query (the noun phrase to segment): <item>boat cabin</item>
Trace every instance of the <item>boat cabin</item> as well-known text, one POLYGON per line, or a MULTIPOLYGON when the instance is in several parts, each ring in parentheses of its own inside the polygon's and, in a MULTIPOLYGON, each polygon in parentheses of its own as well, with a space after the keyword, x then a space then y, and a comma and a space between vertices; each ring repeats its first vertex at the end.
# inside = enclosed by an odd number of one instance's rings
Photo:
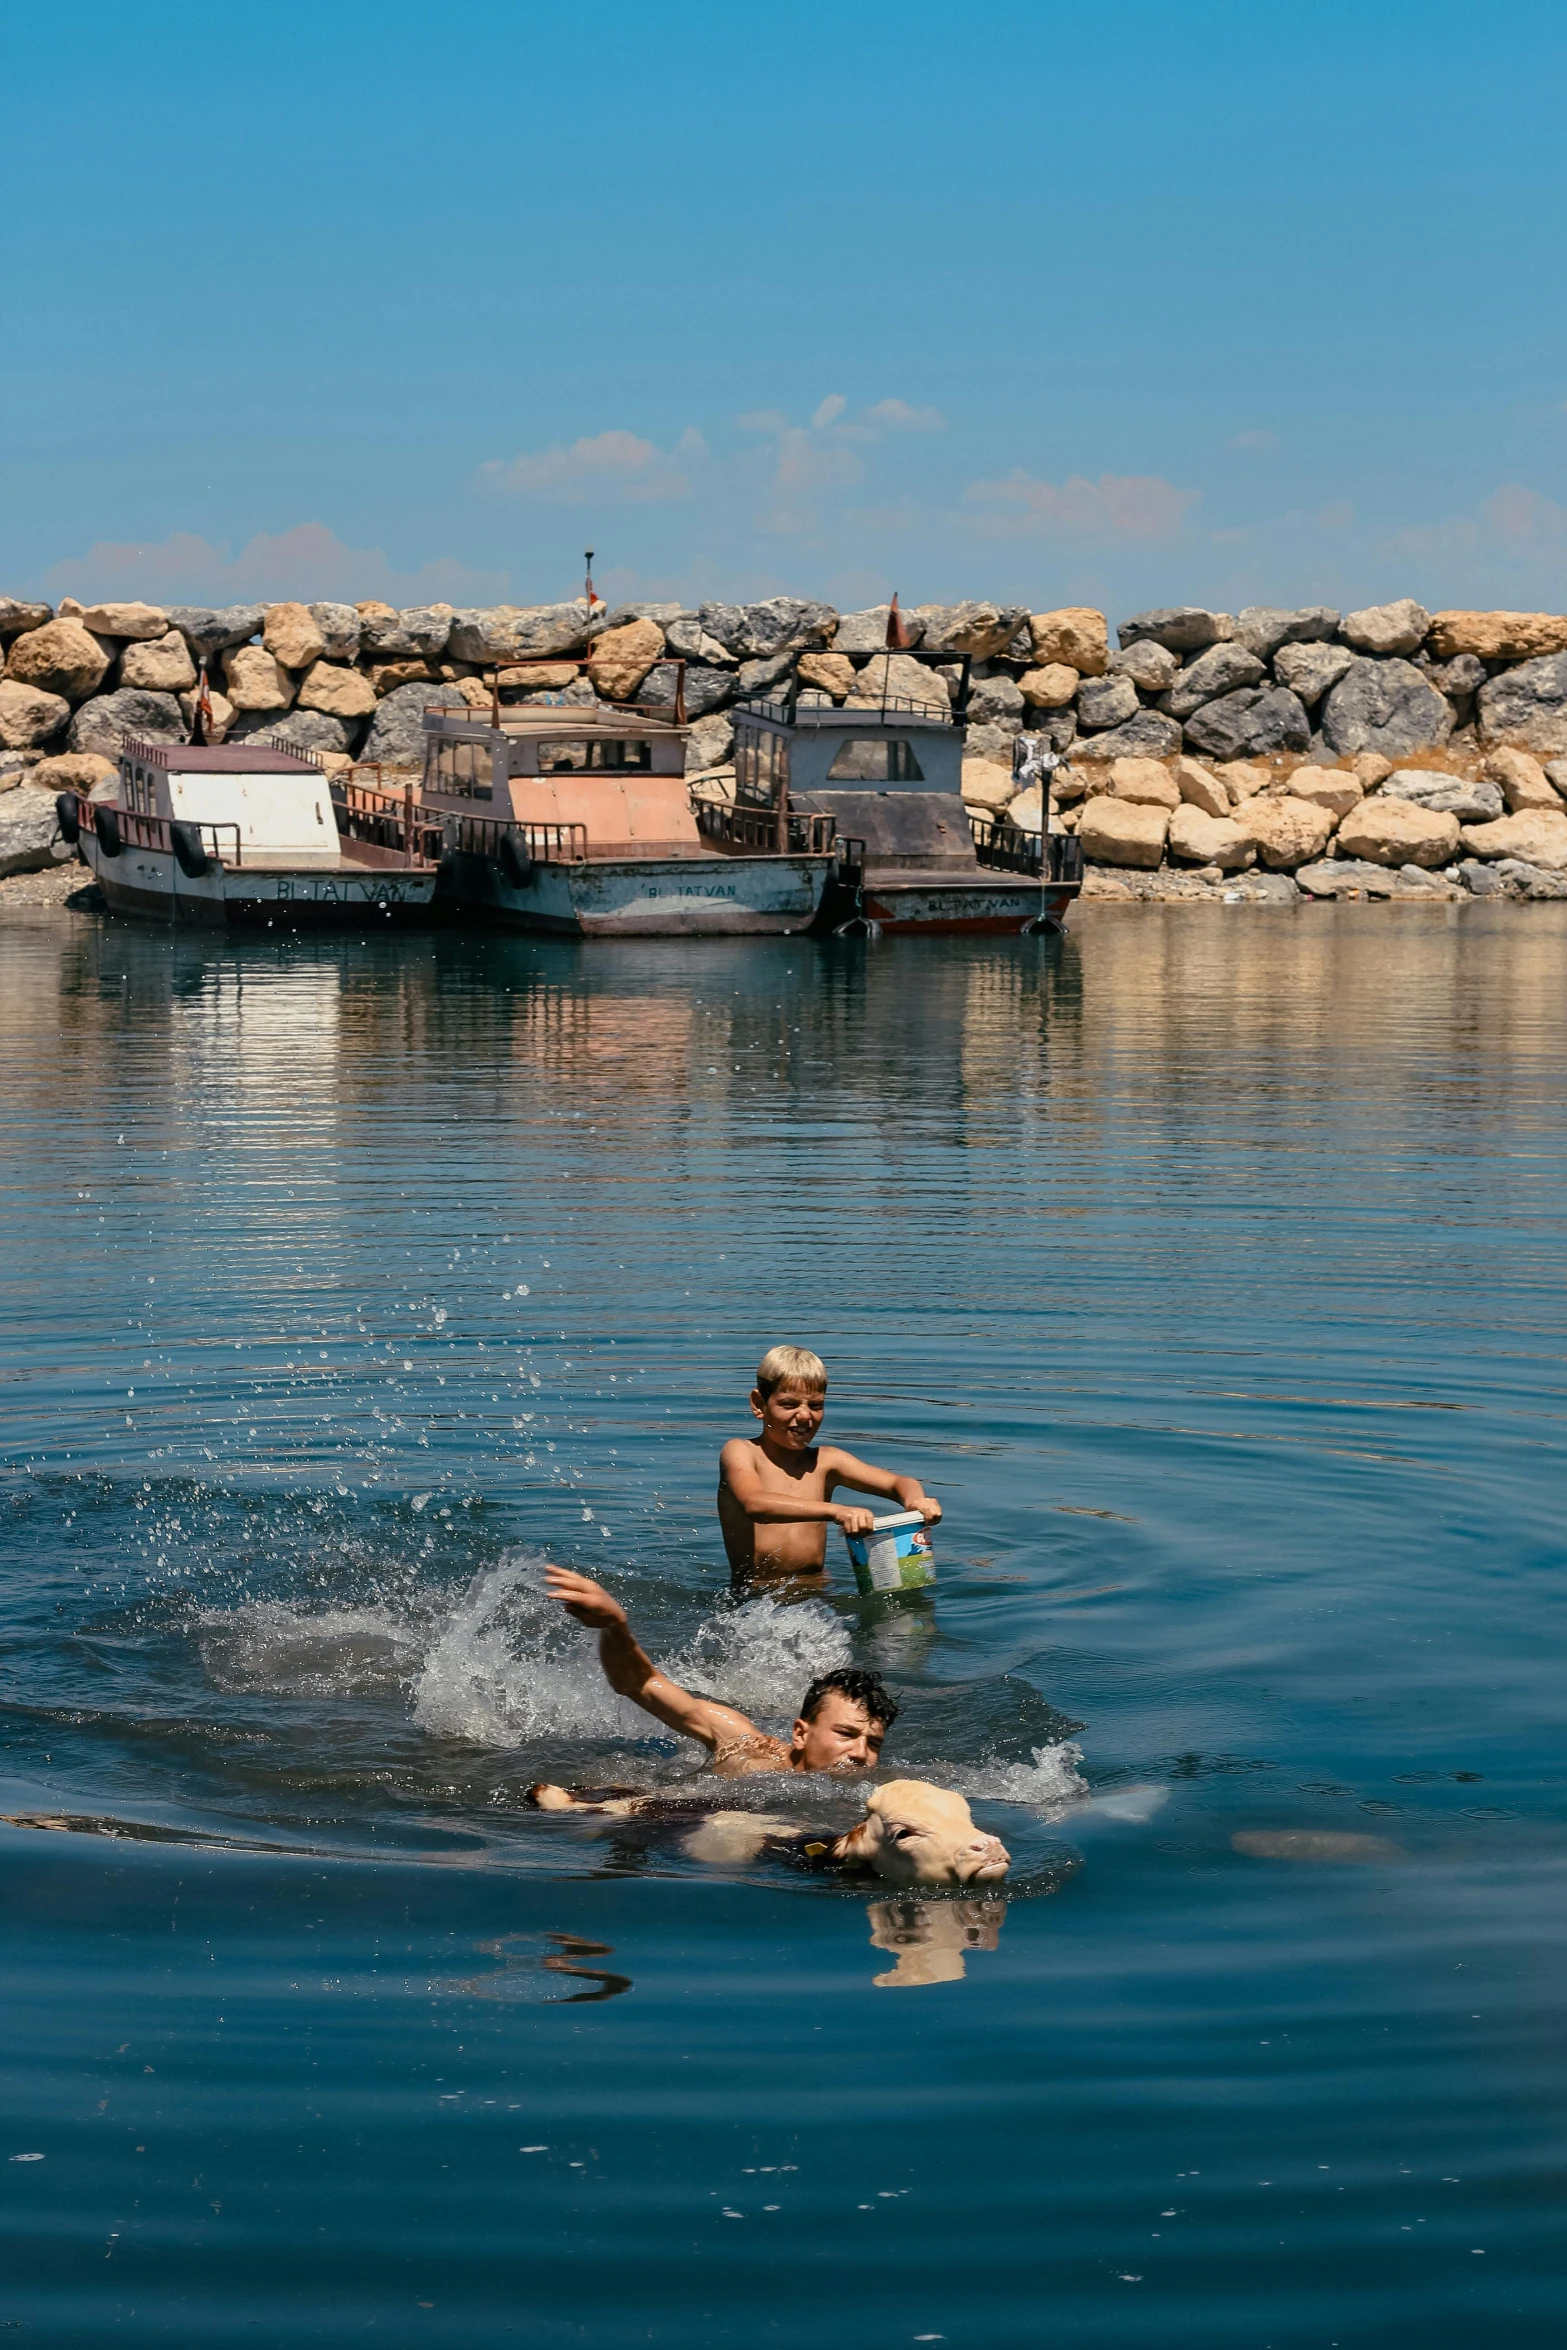
POLYGON ((688 726, 667 713, 554 703, 509 707, 497 701, 490 712, 433 707, 424 713, 425 755, 421 798, 429 811, 582 836, 587 854, 704 852, 684 776, 688 726))
POLYGON ((217 854, 237 852, 248 866, 274 859, 293 866, 337 864, 340 854, 339 831, 326 774, 304 753, 260 740, 205 746, 157 743, 128 738, 122 744, 119 759, 119 804, 129 815, 195 824, 218 835, 217 854))
POLYGON ((735 710, 735 799, 739 805, 765 807, 843 786, 958 796, 960 791, 963 741, 962 696, 955 716, 942 679, 934 680, 929 698, 883 698, 861 706, 833 704, 823 696, 805 695, 744 703, 735 710))

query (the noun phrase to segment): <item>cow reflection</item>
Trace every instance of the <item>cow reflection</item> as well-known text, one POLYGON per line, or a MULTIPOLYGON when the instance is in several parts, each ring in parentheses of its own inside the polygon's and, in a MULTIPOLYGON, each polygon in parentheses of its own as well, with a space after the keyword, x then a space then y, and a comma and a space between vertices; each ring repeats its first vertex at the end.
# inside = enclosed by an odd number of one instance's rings
POLYGON ((895 1966, 873 1977, 875 1987, 916 1987, 963 1980, 969 1951, 995 1951, 1007 1908, 1006 1901, 990 1899, 935 1902, 908 1900, 868 1904, 871 1947, 895 1954, 895 1966))
POLYGON ((560 2004, 583 2004, 615 1998, 632 1988, 632 1977, 580 1962, 613 1953, 613 1947, 568 1933, 550 1932, 541 1939, 557 1946, 554 1951, 540 1952, 539 1937, 512 1937, 481 1942, 477 1947, 481 1954, 500 1962, 495 1972, 440 1985, 444 1992, 482 1998, 512 2000, 551 1999, 560 2004), (594 1989, 574 1992, 561 1999, 537 1979, 540 1973, 577 1977, 598 1986, 594 1989))

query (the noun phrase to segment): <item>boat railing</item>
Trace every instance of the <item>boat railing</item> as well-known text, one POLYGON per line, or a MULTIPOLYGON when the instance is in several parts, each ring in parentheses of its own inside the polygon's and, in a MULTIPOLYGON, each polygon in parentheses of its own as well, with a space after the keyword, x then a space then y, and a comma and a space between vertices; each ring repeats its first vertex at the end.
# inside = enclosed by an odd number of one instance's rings
POLYGON ((405 863, 438 863, 442 852, 444 820, 418 805, 416 788, 411 778, 389 783, 379 763, 366 763, 365 769, 348 769, 330 781, 330 792, 339 836, 404 855, 405 863), (364 780, 366 770, 373 780, 364 780))
POLYGON ((748 807, 727 801, 701 797, 692 793, 692 806, 701 835, 722 847, 756 854, 831 855, 836 837, 836 818, 831 814, 748 807))
POLYGON ((969 817, 977 861, 982 867, 1036 876, 1051 883, 1081 882, 1083 867, 1082 845, 1074 835, 1063 833, 1042 834, 1013 824, 1002 818, 985 818, 971 812, 969 817))
POLYGON ((238 869, 242 865, 241 830, 237 822, 214 822, 145 813, 112 803, 97 803, 78 793, 76 799, 78 829, 98 833, 100 814, 109 817, 117 832, 117 844, 110 853, 117 856, 125 848, 179 856, 181 846, 176 836, 182 836, 188 858, 194 837, 206 858, 238 869))
POLYGON ((736 715, 758 718, 781 727, 807 728, 813 725, 841 725, 845 720, 869 726, 912 720, 944 726, 954 724, 956 714, 947 697, 925 699, 908 696, 880 696, 864 703, 811 703, 791 696, 783 698, 762 696, 742 700, 736 707, 736 715))
POLYGON ((581 864, 589 859, 587 828, 581 823, 520 822, 453 814, 444 818, 443 837, 445 849, 475 855, 493 862, 500 859, 508 842, 510 856, 529 864, 581 864))

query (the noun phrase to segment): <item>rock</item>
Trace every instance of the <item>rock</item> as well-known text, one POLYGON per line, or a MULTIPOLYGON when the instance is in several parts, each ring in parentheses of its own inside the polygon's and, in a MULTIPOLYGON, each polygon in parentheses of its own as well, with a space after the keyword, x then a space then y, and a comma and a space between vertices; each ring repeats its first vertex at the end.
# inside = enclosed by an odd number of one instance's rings
POLYGON ((57 814, 52 796, 28 789, 17 789, 0 796, 0 877, 45 870, 53 863, 67 861, 75 851, 59 839, 57 814))
POLYGON ((1535 901, 1567 899, 1567 873, 1543 869, 1521 860, 1509 859, 1501 862, 1495 869, 1499 879, 1509 895, 1535 901))
POLYGON ((1101 679, 1084 680, 1079 689, 1077 708, 1080 729, 1097 731, 1115 727, 1136 716, 1141 708, 1136 687, 1129 678, 1107 676, 1101 679))
POLYGON ((106 758, 117 759, 123 737, 131 736, 155 742, 185 742, 187 730, 179 702, 173 695, 144 689, 128 688, 84 702, 76 711, 70 725, 68 741, 70 751, 95 753, 106 758))
POLYGON ((1117 632, 1120 646, 1124 649, 1141 640, 1149 639, 1183 655, 1198 652, 1226 638, 1232 625, 1226 617, 1195 607, 1156 608, 1140 613, 1119 624, 1117 632))
POLYGON ((742 661, 738 666, 737 679, 740 698, 769 698, 783 699, 788 693, 799 656, 789 650, 768 657, 742 661))
POLYGON ((344 754, 351 746, 351 735, 358 730, 326 710, 301 706, 286 712, 254 712, 238 716, 230 730, 228 740, 241 741, 261 738, 297 750, 344 754))
POLYGON ((1237 615, 1233 636, 1264 663, 1273 658, 1282 646, 1330 639, 1339 627, 1340 614, 1331 608, 1299 608, 1290 610, 1264 607, 1247 607, 1237 615))
MULTIPOLYGON (((1020 830, 1039 833, 1044 829, 1044 797, 1041 787, 1035 784, 1016 794, 1008 803, 1005 810, 1006 820, 1020 830)), ((1061 829, 1058 824, 1052 829, 1061 829)))
POLYGON ((1567 811, 1528 810, 1479 824, 1466 824, 1461 831, 1462 844, 1469 855, 1492 861, 1504 858, 1517 858, 1553 871, 1567 868, 1567 811))
POLYGON ((1011 767, 996 761, 965 756, 962 762, 960 794, 965 802, 992 814, 998 814, 1008 807, 1014 795, 1011 767))
POLYGON ((682 617, 682 606, 676 601, 639 601, 621 605, 609 610, 598 609, 591 624, 591 632, 594 637, 639 619, 651 620, 663 629, 682 617))
POLYGON ((1016 719, 1002 718, 966 728, 964 748, 965 756, 1011 765, 1015 740, 1022 723, 1016 719))
POLYGON ((666 648, 671 653, 706 666, 722 666, 735 663, 737 657, 722 643, 704 628, 698 615, 681 613, 665 629, 666 648))
POLYGON ((1312 706, 1341 679, 1354 664, 1355 656, 1348 646, 1311 642, 1284 645, 1274 657, 1274 675, 1308 707, 1312 706))
POLYGON ((1394 762, 1378 753, 1362 752, 1351 760, 1351 770, 1360 782, 1364 791, 1368 793, 1375 790, 1394 769, 1394 762))
POLYGON ((1065 663, 1050 663, 1025 670, 1018 683, 1023 700, 1032 708, 1055 709, 1066 707, 1077 693, 1080 681, 1079 672, 1065 663))
POLYGON ((1128 677, 1143 692, 1156 693, 1166 690, 1174 683, 1181 666, 1178 656, 1152 639, 1140 639, 1128 648, 1114 652, 1109 656, 1108 675, 1128 677))
POLYGON ((122 687, 178 692, 196 686, 197 675, 186 640, 179 630, 170 628, 161 638, 150 641, 144 639, 128 644, 121 657, 119 680, 122 687))
POLYGON ((1179 786, 1167 767, 1155 759, 1133 756, 1116 758, 1109 769, 1108 790, 1116 797, 1134 804, 1159 806, 1172 811, 1182 803, 1179 786))
MULTIPOLYGON (((1478 728, 1486 743, 1510 743, 1534 752, 1554 755, 1567 752, 1567 652, 1531 659, 1491 679, 1477 697, 1478 728)), ((16 649, 12 651, 12 672, 16 673, 16 649)))
POLYGON ((1216 643, 1182 669, 1160 706, 1183 721, 1204 704, 1240 688, 1252 686, 1265 674, 1264 663, 1239 643, 1228 641, 1216 643))
POLYGON ((361 636, 360 614, 355 606, 338 602, 313 602, 304 607, 321 635, 324 658, 336 662, 354 662, 359 655, 361 636))
MULTIPOLYGON (((889 606, 881 605, 840 616, 832 641, 833 650, 840 654, 878 652, 886 649, 886 634, 889 606)), ((907 644, 911 648, 919 644, 923 634, 923 624, 911 615, 900 612, 907 644)))
POLYGON ((1147 870, 1156 869, 1160 863, 1170 820, 1169 810, 1160 806, 1133 803, 1103 794, 1087 803, 1077 832, 1086 858, 1098 863, 1147 870))
POLYGON ((829 694, 834 702, 842 702, 854 685, 856 674, 853 664, 840 652, 807 652, 799 658, 798 673, 802 686, 815 687, 829 694))
POLYGON ((1359 652, 1380 656, 1402 655, 1414 652, 1422 644, 1431 624, 1431 615, 1412 598, 1404 598, 1381 606, 1364 608, 1345 614, 1340 623, 1340 635, 1359 652))
POLYGON ((1432 665, 1426 673, 1431 683, 1451 700, 1466 700, 1472 698, 1486 682, 1487 672, 1483 663, 1475 655, 1459 654, 1445 663, 1432 665))
POLYGON ((1174 779, 1182 802, 1194 806, 1214 819, 1228 819, 1231 801, 1222 781, 1196 760, 1183 756, 1176 759, 1173 770, 1174 779))
POLYGON ((87 797, 109 785, 118 786, 118 767, 116 761, 98 754, 64 752, 41 759, 29 772, 27 780, 34 790, 52 795, 62 791, 76 791, 87 797))
POLYGON ((1390 869, 1361 859, 1337 858, 1308 864, 1296 870, 1295 879, 1300 889, 1315 898, 1331 898, 1368 896, 1386 898, 1395 894, 1399 885, 1390 869))
POLYGON ((19 634, 37 629, 53 619, 53 609, 47 604, 0 595, 0 640, 7 640, 19 634))
POLYGON ((294 686, 271 653, 261 646, 246 645, 224 653, 223 666, 228 697, 238 712, 286 709, 293 700, 294 686))
POLYGON ((349 720, 369 716, 377 706, 377 695, 372 681, 359 670, 319 659, 310 667, 300 685, 297 698, 297 708, 329 714, 340 719, 349 720))
POLYGON ((968 705, 971 722, 982 723, 1008 718, 1021 720, 1025 710, 1025 699, 1017 683, 1005 675, 996 675, 977 681, 972 687, 968 705))
POLYGON ((966 601, 952 606, 920 606, 913 615, 921 622, 923 649, 987 659, 1006 654, 1019 625, 1028 617, 1017 607, 1002 608, 987 602, 966 601))
POLYGON ((12 751, 31 749, 46 742, 63 730, 70 720, 72 706, 64 697, 9 678, 0 679, 0 746, 12 751))
POLYGON ((169 607, 167 614, 168 621, 184 635, 195 659, 214 663, 219 654, 249 642, 262 628, 265 618, 265 606, 255 604, 216 609, 192 607, 169 607))
POLYGON ((627 701, 633 699, 650 669, 664 654, 664 633, 652 620, 636 619, 624 626, 596 636, 587 661, 587 674, 599 696, 610 700, 627 701))
POLYGON ((1301 895, 1292 876, 1284 872, 1251 871, 1226 877, 1226 886, 1222 893, 1224 901, 1285 906, 1299 904, 1301 895))
POLYGON ((1291 750, 1304 750, 1310 742, 1310 728, 1306 713, 1294 694, 1281 687, 1250 687, 1203 704, 1186 723, 1188 737, 1200 749, 1227 761, 1291 750))
POLYGON ((57 609, 56 618, 75 618, 79 620, 86 608, 79 600, 65 595, 57 609))
POLYGON ((1451 706, 1426 680, 1420 671, 1403 659, 1357 659, 1327 696, 1322 719, 1323 735, 1339 754, 1373 750, 1392 757, 1445 745, 1455 724, 1451 706))
POLYGON ((1503 814, 1503 789, 1493 781, 1472 781, 1441 771, 1410 768, 1397 770, 1382 783, 1381 794, 1404 799, 1434 811, 1451 814, 1463 822, 1485 821, 1499 817, 1503 814))
POLYGON ((1567 616, 1540 613, 1443 611, 1432 614, 1428 633, 1432 649, 1441 660, 1468 654, 1483 660, 1522 661, 1567 651, 1567 616))
POLYGON ((951 709, 947 683, 941 672, 906 655, 882 653, 857 672, 847 699, 847 707, 877 707, 884 701, 905 703, 945 718, 951 709))
MULTIPOLYGON (((454 660, 486 664, 585 651, 591 634, 591 616, 585 599, 533 607, 498 606, 487 610, 459 610, 452 613, 446 649, 454 660)), ((401 632, 407 649, 422 652, 402 627, 401 632)), ((361 607, 362 630, 366 617, 361 607)))
POLYGON ((422 606, 403 608, 398 616, 402 632, 414 653, 430 661, 435 661, 448 651, 454 616, 453 607, 440 602, 422 606))
POLYGON ((139 602, 101 603, 85 608, 81 616, 81 624, 95 635, 131 640, 152 640, 164 637, 170 628, 170 619, 164 609, 139 602))
POLYGON ((721 767, 729 762, 733 755, 734 731, 732 720, 725 714, 713 714, 698 719, 691 726, 686 745, 685 772, 689 775, 721 767))
POLYGON ((1075 755, 1084 759, 1108 761, 1126 756, 1161 759, 1175 756, 1183 746, 1180 723, 1160 712, 1140 708, 1136 715, 1121 725, 1100 733, 1080 737, 1075 744, 1075 755))
POLYGON ((836 608, 816 600, 780 596, 741 607, 744 621, 731 647, 741 659, 767 659, 783 653, 826 648, 833 643, 837 622, 836 608))
POLYGON ((1406 864, 1398 870, 1397 881, 1399 895, 1452 900, 1462 895, 1461 890, 1449 881, 1446 876, 1429 872, 1414 864, 1406 864))
POLYGON ((1268 769, 1249 761, 1228 761, 1216 767, 1216 774, 1225 787, 1232 805, 1240 805, 1270 785, 1272 778, 1268 769))
MULTIPOLYGON (((379 698, 405 684, 419 682, 436 683, 438 673, 433 665, 418 657, 372 664, 367 673, 375 695, 379 698)), ((577 673, 575 663, 559 664, 526 664, 500 671, 498 683, 502 686, 519 686, 533 689, 572 682, 577 673)))
POLYGON ((1547 780, 1563 801, 1567 801, 1567 758, 1545 763, 1544 772, 1547 780))
POLYGON ((1255 842, 1262 861, 1271 871, 1290 871, 1321 856, 1333 831, 1332 813, 1314 803, 1291 796, 1276 797, 1260 793, 1247 802, 1240 828, 1255 842))
MULTIPOLYGON (((684 672, 684 697, 687 720, 699 718, 733 701, 738 690, 735 672, 689 663, 684 672)), ((677 670, 671 661, 657 663, 643 681, 638 699, 644 707, 656 710, 674 709, 677 670)))
POLYGON ((1449 814, 1432 812, 1407 799, 1376 796, 1364 800, 1341 820, 1338 836, 1340 853, 1391 868, 1410 862, 1430 869, 1450 860, 1459 840, 1458 820, 1449 814))
MULTIPOLYGON (((209 679, 208 698, 211 714, 208 741, 215 744, 226 740, 236 715, 233 705, 221 691, 211 685, 209 679)), ((193 690, 178 695, 179 706, 188 737, 195 724, 197 694, 193 690)))
POLYGON ((1257 849, 1247 828, 1226 816, 1215 816, 1196 804, 1181 804, 1170 817, 1167 844, 1171 854, 1189 863, 1218 866, 1224 872, 1244 869, 1254 862, 1257 849))
POLYGON ((1303 766, 1293 770, 1288 787, 1290 795, 1318 806, 1335 819, 1341 818, 1359 803, 1363 795, 1361 784, 1353 775, 1343 770, 1316 766, 1303 766))
POLYGON ((1507 892, 1498 867, 1476 860, 1462 861, 1457 869, 1460 881, 1474 895, 1484 897, 1503 897, 1507 892))
POLYGON ((359 658, 393 660, 423 657, 402 624, 402 617, 396 609, 380 601, 370 600, 358 604, 355 609, 359 632, 359 658))
POLYGON ((360 754, 365 760, 398 766, 423 767, 425 739, 422 720, 427 707, 466 708, 470 705, 459 684, 431 686, 415 682, 392 691, 379 702, 360 754))
POLYGON ((1034 662, 1041 666, 1061 664, 1071 668, 1085 678, 1105 675, 1109 658, 1106 617, 1101 611, 1085 607, 1070 607, 1027 615, 1034 662))
POLYGON ((1065 753, 1078 734, 1075 708, 1042 709, 1036 705, 1030 708, 1026 723, 1026 730, 1039 736, 1046 747, 1065 753))
POLYGON ((18 637, 11 644, 5 674, 18 682, 77 703, 95 693, 109 669, 111 656, 78 620, 57 619, 18 637))
POLYGON ((297 671, 308 669, 323 656, 325 648, 324 633, 304 603, 284 602, 268 608, 263 627, 263 646, 282 667, 297 671))

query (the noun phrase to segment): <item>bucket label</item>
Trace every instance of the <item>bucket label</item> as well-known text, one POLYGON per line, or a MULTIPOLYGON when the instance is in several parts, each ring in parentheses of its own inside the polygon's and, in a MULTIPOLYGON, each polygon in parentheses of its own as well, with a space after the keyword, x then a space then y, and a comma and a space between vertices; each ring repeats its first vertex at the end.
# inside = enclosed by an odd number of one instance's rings
POLYGON ((849 1537, 849 1549, 859 1591, 867 1594, 917 1588, 935 1580, 933 1548, 929 1528, 922 1522, 878 1525, 869 1535, 849 1537))

